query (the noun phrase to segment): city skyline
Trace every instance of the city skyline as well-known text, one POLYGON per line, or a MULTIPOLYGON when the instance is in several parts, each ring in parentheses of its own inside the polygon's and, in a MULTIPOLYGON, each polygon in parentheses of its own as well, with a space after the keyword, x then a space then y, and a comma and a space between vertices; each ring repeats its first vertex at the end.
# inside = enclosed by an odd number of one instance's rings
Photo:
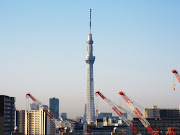
MULTIPOLYGON (((168 1, 164 0, 156 1, 144 1, 116 1, 112 2, 104 1, 93 1, 89 2, 79 1, 64 2, 56 1, 52 2, 44 1, 16 1, 14 2, 0 1, 0 14, 2 17, 0 23, 0 60, 1 64, 0 69, 0 94, 16 97, 16 106, 17 110, 26 109, 26 99, 25 95, 29 92, 40 101, 47 105, 50 97, 54 97, 59 98, 61 112, 67 112, 69 118, 79 115, 83 117, 86 86, 86 65, 83 58, 86 56, 87 46, 86 42, 89 29, 88 26, 89 20, 88 11, 90 7, 94 11, 92 16, 93 26, 94 54, 97 58, 94 67, 94 91, 100 90, 109 98, 120 104, 122 100, 118 93, 119 91, 123 91, 131 98, 144 107, 149 108, 153 105, 164 108, 179 108, 179 103, 180 86, 175 78, 176 90, 173 91, 173 75, 171 71, 173 69, 180 71, 180 63, 178 63, 178 55, 180 48, 180 32, 179 1, 168 1)), ((95 97, 95 101, 99 102, 98 109, 102 112, 112 112, 104 102, 95 97)))

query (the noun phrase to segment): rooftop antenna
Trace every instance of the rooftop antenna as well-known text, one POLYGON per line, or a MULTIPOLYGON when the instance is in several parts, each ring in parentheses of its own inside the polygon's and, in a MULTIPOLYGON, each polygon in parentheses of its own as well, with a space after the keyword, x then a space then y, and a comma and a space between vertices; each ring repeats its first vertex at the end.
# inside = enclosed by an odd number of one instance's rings
POLYGON ((93 9, 89 9, 89 34, 91 34, 91 10, 93 9))

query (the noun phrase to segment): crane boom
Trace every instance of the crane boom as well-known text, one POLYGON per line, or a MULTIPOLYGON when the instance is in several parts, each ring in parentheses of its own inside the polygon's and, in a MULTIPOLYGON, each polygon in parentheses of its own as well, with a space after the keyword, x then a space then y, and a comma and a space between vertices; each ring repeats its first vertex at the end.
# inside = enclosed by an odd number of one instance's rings
POLYGON ((43 113, 44 111, 46 115, 55 123, 57 129, 58 128, 63 129, 64 128, 61 123, 57 121, 54 117, 47 109, 43 107, 42 103, 40 102, 34 97, 29 93, 27 94, 26 95, 27 99, 29 96, 36 104, 37 105, 43 110, 43 113))
POLYGON ((128 105, 129 107, 134 113, 145 127, 149 132, 151 135, 158 135, 159 133, 159 131, 151 126, 149 122, 148 122, 146 118, 144 118, 140 111, 138 109, 133 103, 132 101, 131 103, 131 101, 122 91, 118 93, 123 97, 123 98, 128 105))
POLYGON ((104 96, 101 92, 98 91, 94 94, 98 95, 97 94, 109 104, 116 113, 117 115, 118 113, 118 117, 119 115, 122 119, 130 128, 136 135, 141 135, 137 129, 133 126, 132 122, 131 122, 128 120, 127 119, 122 113, 123 112, 119 111, 118 107, 116 107, 116 105, 110 100, 104 96))
POLYGON ((172 73, 175 75, 179 82, 180 84, 180 76, 178 72, 176 72, 178 71, 174 69, 173 71, 172 69, 172 73))

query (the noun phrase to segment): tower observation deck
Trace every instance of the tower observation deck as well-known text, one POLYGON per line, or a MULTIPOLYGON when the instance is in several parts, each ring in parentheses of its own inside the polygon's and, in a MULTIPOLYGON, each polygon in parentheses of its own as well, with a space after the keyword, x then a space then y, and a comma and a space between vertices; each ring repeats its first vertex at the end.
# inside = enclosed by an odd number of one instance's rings
POLYGON ((95 114, 94 97, 94 84, 93 69, 93 65, 95 60, 95 56, 93 56, 93 43, 91 31, 91 9, 89 9, 89 30, 88 39, 86 43, 88 44, 87 49, 87 57, 86 55, 85 59, 87 66, 87 74, 86 91, 85 104, 84 121, 88 123, 89 124, 90 124, 95 121, 95 114))

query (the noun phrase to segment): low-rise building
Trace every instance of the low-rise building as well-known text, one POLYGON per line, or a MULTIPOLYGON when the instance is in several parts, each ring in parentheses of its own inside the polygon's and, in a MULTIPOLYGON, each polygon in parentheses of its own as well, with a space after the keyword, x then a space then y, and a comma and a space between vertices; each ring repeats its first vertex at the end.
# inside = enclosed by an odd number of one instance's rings
POLYGON ((148 108, 144 109, 144 117, 147 118, 180 118, 180 111, 179 109, 175 109, 165 108, 167 109, 161 108, 157 108, 157 106, 153 105, 153 106, 152 108, 148 108))
MULTIPOLYGON (((161 135, 166 135, 167 132, 169 127, 175 127, 176 129, 176 131, 177 135, 179 135, 180 133, 180 119, 176 118, 159 118, 161 119, 155 118, 147 118, 147 120, 153 128, 155 128, 159 130, 161 135)), ((143 135, 150 135, 150 133, 148 131, 143 125, 138 118, 133 118, 132 123, 133 121, 133 126, 143 135)))

